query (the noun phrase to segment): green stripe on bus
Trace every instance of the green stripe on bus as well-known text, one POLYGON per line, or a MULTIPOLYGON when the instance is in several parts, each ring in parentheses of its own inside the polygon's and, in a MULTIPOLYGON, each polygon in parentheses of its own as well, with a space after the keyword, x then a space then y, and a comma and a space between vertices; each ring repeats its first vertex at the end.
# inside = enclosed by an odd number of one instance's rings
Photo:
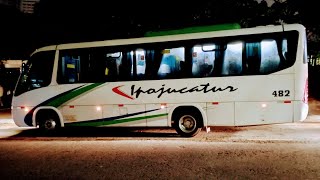
POLYGON ((150 31, 145 33, 145 37, 151 37, 168 35, 172 35, 183 34, 192 33, 207 32, 224 30, 239 29, 241 28, 240 24, 236 23, 228 23, 224 24, 220 24, 205 26, 200 26, 190 27, 179 29, 170 30, 156 31, 150 31))
POLYGON ((80 122, 70 123, 71 124, 67 123, 66 122, 65 126, 100 126, 116 124, 124 123, 129 122, 136 121, 149 118, 154 118, 163 116, 167 116, 169 114, 167 113, 163 113, 165 114, 161 114, 146 116, 131 118, 122 119, 118 120, 106 121, 92 122, 88 121, 84 122, 80 122))
POLYGON ((47 106, 59 107, 59 106, 68 101, 88 91, 104 83, 95 83, 84 87, 71 92, 67 94, 56 99, 55 99, 47 104, 47 106))

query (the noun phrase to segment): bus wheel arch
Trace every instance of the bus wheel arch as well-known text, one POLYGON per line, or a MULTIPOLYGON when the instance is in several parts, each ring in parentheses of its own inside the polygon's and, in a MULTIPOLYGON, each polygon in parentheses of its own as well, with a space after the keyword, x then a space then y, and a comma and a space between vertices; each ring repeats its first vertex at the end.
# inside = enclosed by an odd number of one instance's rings
POLYGON ((172 127, 176 130, 178 134, 184 137, 192 137, 196 135, 200 132, 202 127, 204 127, 204 119, 206 118, 198 107, 191 105, 182 105, 184 106, 179 106, 174 109, 171 117, 172 127))
POLYGON ((56 108, 52 107, 40 107, 34 111, 33 118, 33 123, 35 126, 39 126, 40 129, 47 130, 51 130, 56 129, 60 127, 63 127, 64 125, 61 113, 56 108))

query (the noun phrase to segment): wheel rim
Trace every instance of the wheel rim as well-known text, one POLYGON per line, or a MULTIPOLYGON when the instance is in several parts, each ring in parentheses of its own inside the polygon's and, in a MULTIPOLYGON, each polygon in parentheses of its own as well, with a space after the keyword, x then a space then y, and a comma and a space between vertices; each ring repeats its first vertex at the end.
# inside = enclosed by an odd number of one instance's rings
POLYGON ((179 126, 180 130, 186 133, 188 133, 193 132, 196 128, 196 122, 195 118, 191 117, 193 116, 187 115, 182 116, 179 120, 179 126))
POLYGON ((54 120, 50 119, 49 119, 45 121, 44 124, 44 128, 48 130, 50 130, 55 129, 56 125, 56 122, 54 120))

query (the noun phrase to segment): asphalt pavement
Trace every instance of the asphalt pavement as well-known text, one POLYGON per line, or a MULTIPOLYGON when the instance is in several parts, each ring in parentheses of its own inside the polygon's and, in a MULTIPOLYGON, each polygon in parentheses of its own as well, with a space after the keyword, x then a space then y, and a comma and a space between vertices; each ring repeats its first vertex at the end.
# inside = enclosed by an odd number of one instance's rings
POLYGON ((4 129, 17 127, 14 123, 12 119, 11 113, 11 109, 9 108, 3 108, 5 109, 0 109, 0 129, 4 129))

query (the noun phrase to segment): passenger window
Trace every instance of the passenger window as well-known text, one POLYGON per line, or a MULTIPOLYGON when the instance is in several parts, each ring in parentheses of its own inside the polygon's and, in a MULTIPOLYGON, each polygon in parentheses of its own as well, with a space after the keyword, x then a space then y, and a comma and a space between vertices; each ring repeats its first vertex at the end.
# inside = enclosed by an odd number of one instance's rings
POLYGON ((288 57, 287 58, 288 50, 288 46, 287 39, 283 39, 282 42, 282 53, 285 59, 285 60, 289 60, 287 59, 288 57))
POLYGON ((246 44, 246 62, 245 62, 247 74, 258 74, 259 72, 260 65, 261 61, 261 43, 259 42, 249 42, 247 43, 246 44))
POLYGON ((119 67, 121 63, 122 57, 122 53, 120 52, 116 52, 112 53, 107 53, 106 56, 105 63, 105 67, 104 71, 105 81, 113 81, 117 80, 117 78, 119 74, 119 67))
POLYGON ((79 82, 80 64, 80 56, 71 56, 66 55, 66 56, 61 57, 61 61, 62 77, 64 78, 63 82, 66 83, 75 83, 79 82))
POLYGON ((131 69, 131 77, 136 77, 138 79, 144 79, 146 67, 146 53, 144 49, 136 49, 135 51, 131 51, 130 53, 131 69))
POLYGON ((215 49, 215 45, 213 44, 209 44, 207 45, 198 45, 193 47, 192 56, 192 75, 195 77, 205 77, 210 76, 214 68, 215 55, 215 51, 212 51, 215 49))
POLYGON ((136 51, 136 60, 137 72, 137 76, 140 77, 144 76, 145 75, 146 63, 145 55, 145 51, 141 49, 137 50, 136 51))
POLYGON ((239 41, 237 42, 233 42, 228 44, 226 49, 225 52, 222 67, 222 75, 234 75, 241 74, 242 72, 242 56, 243 46, 243 42, 239 41))
POLYGON ((159 69, 158 70, 158 76, 160 79, 163 78, 173 78, 177 76, 181 72, 183 64, 184 64, 185 60, 185 48, 183 47, 179 47, 181 48, 164 49, 161 53, 162 53, 162 57, 159 69))
POLYGON ((65 50, 60 51, 59 63, 58 70, 57 78, 57 82, 61 84, 68 84, 88 82, 92 82, 101 81, 102 75, 102 73, 98 75, 97 73, 101 71, 96 67, 101 67, 102 62, 103 62, 101 57, 96 55, 97 54, 93 55, 89 53, 88 49, 82 49, 81 51, 77 50, 65 50), (98 63, 99 61, 99 64, 95 64, 98 63), (92 70, 95 69, 95 71, 92 70))
POLYGON ((278 69, 280 63, 280 59, 277 47, 277 44, 275 40, 263 40, 261 43, 261 60, 260 73, 264 74, 267 73, 274 71, 277 69, 278 69))

